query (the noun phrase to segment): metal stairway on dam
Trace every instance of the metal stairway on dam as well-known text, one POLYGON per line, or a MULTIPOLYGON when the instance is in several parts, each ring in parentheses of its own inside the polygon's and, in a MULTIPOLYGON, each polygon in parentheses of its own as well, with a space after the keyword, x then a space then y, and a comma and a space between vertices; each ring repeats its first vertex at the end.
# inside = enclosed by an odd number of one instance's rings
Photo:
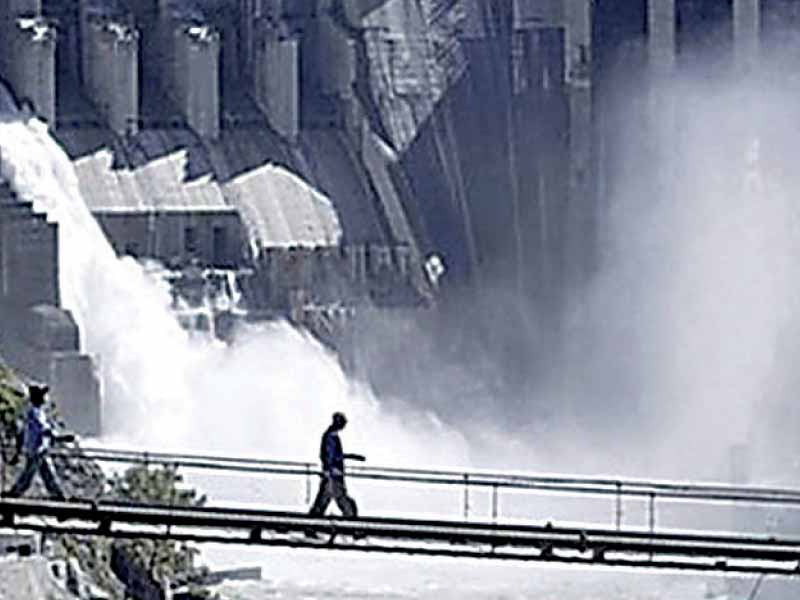
MULTIPOLYGON (((670 503, 689 506, 691 513, 701 513, 703 506, 715 505, 718 513, 755 505, 784 511, 800 509, 800 490, 608 479, 362 467, 352 469, 349 476, 359 487, 368 483, 402 484, 454 490, 463 504, 463 519, 362 516, 358 518, 308 516, 305 512, 244 507, 240 503, 193 507, 165 503, 147 504, 80 498, 65 502, 36 499, 0 499, 0 529, 122 538, 232 544, 512 561, 705 572, 796 576, 800 574, 800 535, 781 532, 714 530, 712 520, 703 528, 656 527, 656 505, 665 514, 670 503), (500 492, 509 508, 518 494, 557 495, 559 505, 571 498, 583 497, 581 513, 590 514, 588 499, 613 500, 615 526, 593 522, 537 522, 499 514, 500 492), (647 523, 622 526, 623 504, 644 503, 647 523), (473 514, 480 493, 487 495, 490 520, 473 514)), ((288 477, 305 480, 306 500, 310 497, 311 481, 319 474, 311 463, 197 456, 140 453, 108 449, 81 451, 81 456, 93 461, 167 467, 184 472, 218 471, 227 476, 288 477)), ((528 495, 524 503, 529 507, 536 502, 528 495)))

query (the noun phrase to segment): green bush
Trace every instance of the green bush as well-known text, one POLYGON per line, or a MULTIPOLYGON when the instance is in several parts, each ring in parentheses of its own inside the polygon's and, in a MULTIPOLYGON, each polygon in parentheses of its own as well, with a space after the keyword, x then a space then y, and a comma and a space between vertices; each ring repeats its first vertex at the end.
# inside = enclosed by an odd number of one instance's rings
MULTIPOLYGON (((204 505, 206 500, 205 496, 198 497, 196 491, 180 487, 182 478, 173 466, 149 467, 143 464, 127 469, 122 475, 114 475, 109 482, 109 499, 140 504, 152 504, 185 507, 198 507, 204 505)), ((167 577, 171 580, 188 581, 196 575, 194 560, 199 551, 188 545, 165 540, 126 540, 116 542, 137 565, 149 570, 158 578, 167 577)))
POLYGON ((0 457, 2 461, 2 471, 0 475, 6 483, 13 477, 15 470, 7 462, 14 452, 17 423, 22 414, 26 402, 24 393, 19 390, 21 386, 11 370, 0 363, 0 457))

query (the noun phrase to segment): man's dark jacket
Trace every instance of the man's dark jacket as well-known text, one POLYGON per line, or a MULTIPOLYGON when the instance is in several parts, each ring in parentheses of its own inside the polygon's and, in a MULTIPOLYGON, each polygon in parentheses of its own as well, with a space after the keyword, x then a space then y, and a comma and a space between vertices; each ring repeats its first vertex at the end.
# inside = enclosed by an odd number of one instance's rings
POLYGON ((344 472, 344 455, 340 438, 339 439, 338 430, 329 427, 322 436, 320 451, 320 458, 322 463, 323 469, 326 473, 331 473, 331 471, 336 470, 343 474, 344 472))

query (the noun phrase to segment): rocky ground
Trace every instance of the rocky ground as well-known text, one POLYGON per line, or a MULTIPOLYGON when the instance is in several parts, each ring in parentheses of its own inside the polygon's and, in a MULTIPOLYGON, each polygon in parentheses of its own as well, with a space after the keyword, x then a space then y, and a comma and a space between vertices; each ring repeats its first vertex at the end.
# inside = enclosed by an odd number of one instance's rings
POLYGON ((48 560, 42 556, 24 557, 12 557, 0 559, 0 600, 76 600, 74 596, 66 590, 66 578, 58 579, 55 575, 48 560))

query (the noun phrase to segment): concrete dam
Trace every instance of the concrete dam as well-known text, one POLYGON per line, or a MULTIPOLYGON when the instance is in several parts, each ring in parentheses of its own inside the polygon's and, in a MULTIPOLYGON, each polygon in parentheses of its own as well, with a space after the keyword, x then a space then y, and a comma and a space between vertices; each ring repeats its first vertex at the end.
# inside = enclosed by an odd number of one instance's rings
MULTIPOLYGON (((246 271, 242 291, 253 314, 290 317, 341 350, 350 366, 386 392, 417 396, 441 397, 519 392, 545 367, 535 356, 564 329, 564 306, 597 269, 612 181, 625 167, 609 149, 618 141, 625 79, 646 84, 649 117, 670 113, 657 86, 692 65, 692 57, 709 45, 719 53, 726 72, 748 72, 762 52, 764 32, 793 28, 791 3, 778 0, 639 0, 621 5, 578 0, 3 0, 0 4, 3 79, 22 109, 42 119, 73 161, 83 198, 118 254, 175 265, 246 271), (479 374, 478 390, 451 389, 452 379, 427 371, 425 354, 410 352, 409 326, 434 332, 430 351, 479 374), (393 358, 409 357, 400 367, 393 358)), ((0 353, 23 373, 53 379, 57 397, 97 396, 90 360, 80 352, 78 327, 59 300, 56 228, 5 185, 0 190, 0 300, 5 326, 0 337, 0 353)), ((83 406, 65 411, 79 421, 83 406)), ((88 432, 98 426, 98 415, 84 425, 88 432)))

